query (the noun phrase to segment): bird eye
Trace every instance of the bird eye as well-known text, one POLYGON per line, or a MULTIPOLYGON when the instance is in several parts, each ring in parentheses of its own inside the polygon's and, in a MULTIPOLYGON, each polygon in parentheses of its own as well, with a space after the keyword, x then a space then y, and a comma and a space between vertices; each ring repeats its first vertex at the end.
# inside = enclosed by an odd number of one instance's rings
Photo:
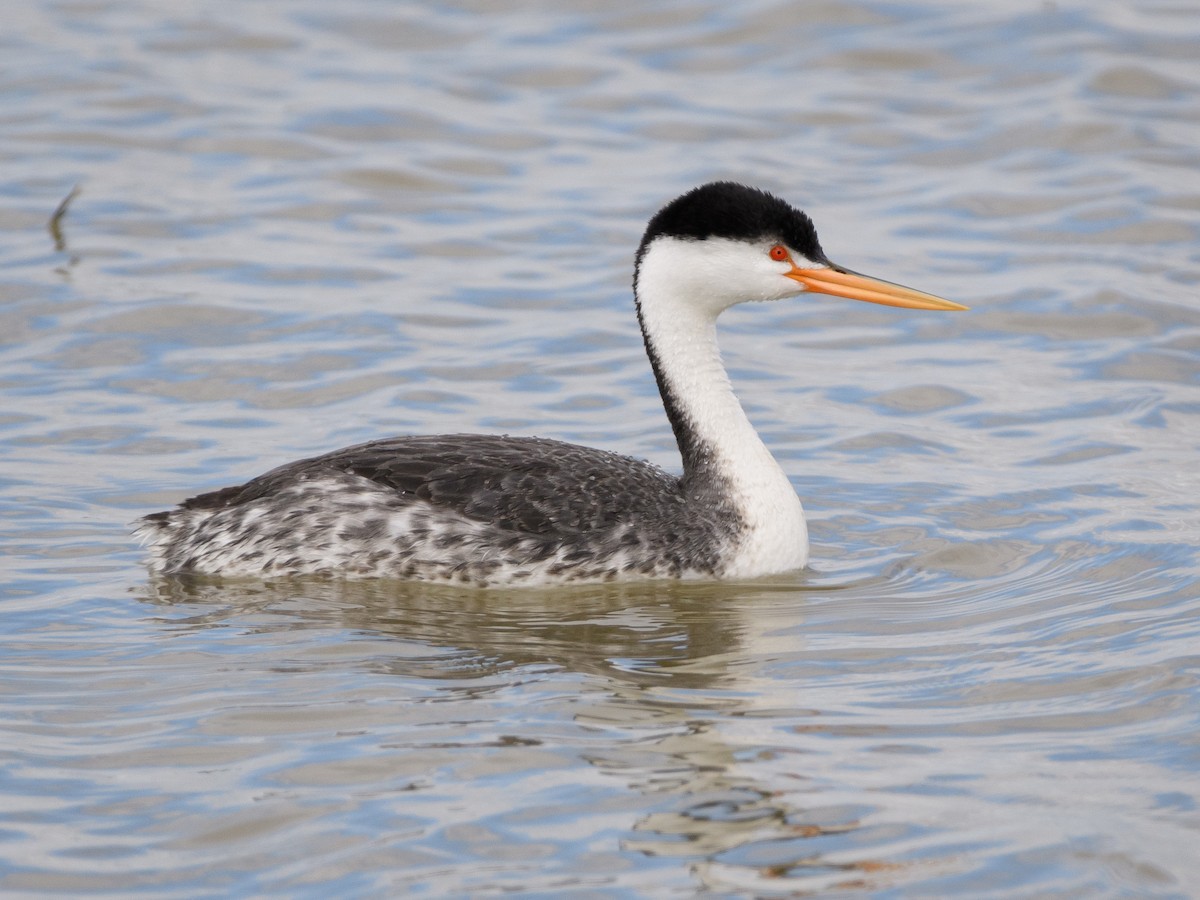
POLYGON ((776 261, 785 261, 789 259, 789 254, 786 248, 781 245, 777 244, 772 246, 769 252, 769 256, 776 261))

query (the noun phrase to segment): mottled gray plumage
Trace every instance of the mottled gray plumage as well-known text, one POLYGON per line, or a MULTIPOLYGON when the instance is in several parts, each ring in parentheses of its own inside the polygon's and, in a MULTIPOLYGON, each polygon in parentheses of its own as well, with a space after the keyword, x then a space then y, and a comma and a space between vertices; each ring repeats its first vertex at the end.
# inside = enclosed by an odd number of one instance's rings
POLYGON ((227 574, 388 576, 485 584, 580 580, 611 580, 630 575, 649 577, 714 576, 737 515, 720 500, 721 491, 701 475, 685 481, 645 462, 591 448, 541 438, 467 434, 400 437, 366 443, 278 467, 246 483, 190 498, 176 509, 147 516, 142 527, 167 572, 218 571, 227 574))

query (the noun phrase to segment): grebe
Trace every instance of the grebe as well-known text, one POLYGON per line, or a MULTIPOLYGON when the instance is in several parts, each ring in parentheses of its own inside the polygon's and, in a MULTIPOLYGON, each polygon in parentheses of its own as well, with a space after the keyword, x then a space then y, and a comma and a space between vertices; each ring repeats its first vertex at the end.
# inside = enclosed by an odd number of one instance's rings
POLYGON ((808 216, 769 193, 729 181, 700 186, 670 202, 650 220, 634 260, 634 298, 645 346, 681 454, 684 473, 677 477, 647 463, 610 452, 541 438, 466 434, 386 438, 286 464, 243 484, 192 497, 176 508, 144 517, 137 531, 151 551, 150 567, 159 572, 261 577, 301 576, 388 577, 486 585, 520 585, 644 578, 744 579, 801 569, 808 559, 807 527, 800 502, 787 477, 756 433, 732 391, 716 342, 716 318, 731 305, 820 293, 915 309, 962 310, 966 306, 852 272, 828 261, 808 216))

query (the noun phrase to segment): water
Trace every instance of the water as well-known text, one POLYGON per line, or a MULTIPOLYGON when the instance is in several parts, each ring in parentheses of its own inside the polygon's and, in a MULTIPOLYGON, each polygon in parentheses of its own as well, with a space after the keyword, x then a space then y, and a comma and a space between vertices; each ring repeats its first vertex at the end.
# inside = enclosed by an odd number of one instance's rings
POLYGON ((850 2, 456 4, 16 2, 0 36, 0 429, 4 645, 0 657, 0 891, 10 894, 695 896, 1189 896, 1200 879, 1200 474, 1199 152, 1200 20, 1191 4, 850 2), (962 315, 904 312, 825 298, 730 313, 722 341, 742 399, 805 499, 813 528, 813 569, 763 583, 487 592, 392 584, 155 582, 126 531, 133 518, 296 457, 387 434, 475 429, 561 437, 677 464, 629 306, 631 255, 648 214, 680 190, 718 176, 754 182, 806 207, 835 261, 972 305, 962 315), (46 222, 76 184, 56 245, 46 222))

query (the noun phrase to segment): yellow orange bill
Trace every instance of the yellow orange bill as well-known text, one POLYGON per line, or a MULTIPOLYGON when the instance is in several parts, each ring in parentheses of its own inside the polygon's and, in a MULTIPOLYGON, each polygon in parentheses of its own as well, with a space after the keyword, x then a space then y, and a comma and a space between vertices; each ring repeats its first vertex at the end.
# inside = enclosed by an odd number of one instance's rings
POLYGON ((801 283, 810 291, 896 307, 932 310, 965 310, 969 307, 936 296, 838 267, 810 269, 795 268, 786 275, 801 283))

